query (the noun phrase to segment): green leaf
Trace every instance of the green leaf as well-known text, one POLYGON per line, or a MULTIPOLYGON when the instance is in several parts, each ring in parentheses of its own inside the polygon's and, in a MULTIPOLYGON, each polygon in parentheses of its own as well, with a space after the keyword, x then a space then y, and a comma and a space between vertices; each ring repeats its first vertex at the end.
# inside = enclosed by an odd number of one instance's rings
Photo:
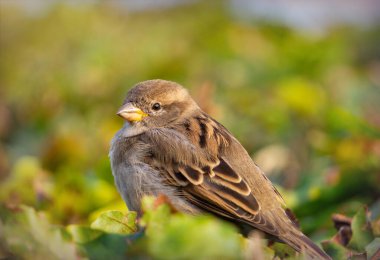
POLYGON ((360 252, 364 252, 365 251, 365 247, 374 239, 367 217, 367 209, 368 208, 364 207, 362 209, 357 212, 353 218, 351 226, 352 230, 352 237, 350 241, 348 246, 351 248, 360 252))
POLYGON ((374 256, 377 254, 377 257, 380 257, 380 238, 375 238, 371 243, 366 246, 367 259, 378 259, 374 256))
MULTIPOLYGON (((234 227, 209 216, 190 216, 177 213, 171 216, 167 224, 161 228, 162 232, 154 232, 155 230, 150 230, 148 240, 148 250, 155 259, 242 259, 242 250, 240 238, 234 227)), ((152 227, 148 226, 148 230, 152 227)))
POLYGON ((8 178, 4 180, 1 184, 0 195, 0 201, 14 201, 20 200, 24 204, 33 205, 37 205, 38 200, 37 199, 39 195, 42 198, 46 196, 51 193, 51 184, 46 177, 44 171, 41 167, 41 164, 36 157, 28 156, 24 156, 17 160, 8 178), (38 184, 39 189, 36 188, 38 184), (17 200, 14 200, 16 196, 17 200))
POLYGON ((274 251, 276 256, 282 259, 286 257, 290 256, 294 257, 295 255, 295 250, 290 247, 289 245, 282 243, 274 243, 271 247, 274 251))
POLYGON ((133 233, 137 231, 136 220, 137 213, 132 211, 128 212, 125 214, 120 211, 109 211, 102 214, 91 224, 91 228, 103 231, 107 233, 124 234, 128 234, 133 233))
POLYGON ((97 238, 87 243, 83 244, 83 247, 89 259, 95 260, 112 259, 112 260, 125 259, 126 255, 127 247, 126 236, 117 234, 110 234, 104 233, 97 238))
POLYGON ((141 221, 141 225, 145 226, 149 226, 149 227, 146 231, 149 237, 150 233, 161 233, 165 225, 169 222, 170 214, 170 207, 166 204, 162 204, 156 207, 155 202, 156 198, 149 196, 145 196, 142 201, 142 206, 144 213, 143 217, 141 221))
POLYGON ((157 205, 157 200, 151 197, 145 197, 142 204, 144 212, 143 221, 146 228, 146 246, 149 253, 154 259, 241 259, 243 250, 241 237, 233 226, 210 216, 191 216, 180 213, 172 213, 169 204, 161 204, 157 205))
POLYGON ((72 239, 75 243, 80 243, 80 244, 89 242, 90 241, 99 237, 102 233, 101 231, 92 229, 89 227, 77 225, 70 225, 66 227, 67 232, 71 235, 72 239))
POLYGON ((16 212, 6 212, 4 220, 4 226, 2 229, 5 243, 8 249, 16 258, 29 259, 78 259, 78 256, 76 246, 72 243, 65 240, 60 229, 49 224, 45 216, 36 212, 33 208, 23 206, 16 212))
POLYGON ((333 241, 324 241, 323 243, 322 241, 322 246, 325 252, 334 259, 347 259, 347 257, 349 254, 349 250, 344 247, 341 245, 333 241))

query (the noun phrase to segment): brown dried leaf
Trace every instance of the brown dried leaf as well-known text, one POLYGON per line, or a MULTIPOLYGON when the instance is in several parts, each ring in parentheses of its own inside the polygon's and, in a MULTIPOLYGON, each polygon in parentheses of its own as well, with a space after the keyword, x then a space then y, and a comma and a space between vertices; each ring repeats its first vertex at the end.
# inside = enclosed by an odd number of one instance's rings
POLYGON ((346 216, 341 214, 333 214, 332 216, 332 220, 334 223, 335 228, 339 231, 341 227, 345 226, 349 226, 350 227, 352 222, 352 218, 346 216))
POLYGON ((352 231, 350 226, 341 226, 337 234, 332 237, 331 240, 341 245, 346 246, 348 246, 347 245, 351 239, 352 235, 352 231))

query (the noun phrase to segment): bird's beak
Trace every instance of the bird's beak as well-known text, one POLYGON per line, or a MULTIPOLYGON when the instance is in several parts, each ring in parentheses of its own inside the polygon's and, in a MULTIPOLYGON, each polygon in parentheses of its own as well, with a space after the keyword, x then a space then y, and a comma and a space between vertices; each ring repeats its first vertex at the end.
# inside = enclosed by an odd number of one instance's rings
POLYGON ((131 103, 127 103, 121 107, 117 113, 119 116, 130 122, 136 122, 140 121, 145 117, 148 115, 145 113, 140 109, 136 107, 132 104, 131 103))

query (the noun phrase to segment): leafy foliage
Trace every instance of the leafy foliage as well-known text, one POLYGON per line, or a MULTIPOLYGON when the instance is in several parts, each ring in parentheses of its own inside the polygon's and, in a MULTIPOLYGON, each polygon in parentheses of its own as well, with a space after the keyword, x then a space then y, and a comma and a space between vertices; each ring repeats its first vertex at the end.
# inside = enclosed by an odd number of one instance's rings
POLYGON ((109 211, 104 213, 97 219, 91 224, 91 228, 100 230, 105 232, 112 233, 127 234, 132 233, 136 231, 135 223, 136 217, 136 212, 128 212, 126 215, 121 212, 117 211, 109 211))
MULTIPOLYGON (((375 223, 375 221, 370 221, 368 208, 363 207, 356 213, 352 219, 344 217, 348 221, 345 223, 336 223, 339 221, 335 221, 338 228, 338 233, 333 238, 328 241, 324 241, 323 244, 324 249, 332 256, 337 259, 342 259, 357 256, 367 257, 367 259, 376 259, 375 255, 380 253, 380 245, 377 237, 375 239, 375 232, 371 225, 375 223)), ((379 219, 380 215, 376 215, 374 219, 379 219)))
POLYGON ((15 214, 6 213, 8 214, 2 214, 1 224, 2 234, 1 240, 5 240, 6 246, 11 253, 17 253, 17 256, 21 257, 24 259, 59 259, 63 258, 68 259, 72 259, 76 258, 76 249, 74 244, 65 240, 60 230, 51 226, 47 221, 45 216, 38 215, 35 210, 29 207, 22 206, 15 214))
POLYGON ((351 226, 353 230, 353 234, 349 244, 350 247, 355 249, 359 251, 364 251, 366 246, 367 245, 374 239, 373 236, 367 217, 367 212, 365 209, 361 209, 353 218, 351 226))
MULTIPOLYGON (((299 219, 302 230, 316 241, 323 241, 324 248, 338 259, 363 254, 375 260, 378 254, 380 230, 380 116, 379 26, 374 26, 365 30, 337 27, 320 35, 304 34, 279 25, 255 20, 246 20, 231 16, 225 5, 214 3, 198 3, 162 10, 128 12, 102 2, 92 5, 56 4, 34 14, 0 3, 0 85, 0 200, 1 204, 0 257, 7 255, 24 258, 36 257, 44 259, 65 258, 120 259, 126 256, 162 258, 167 257, 222 258, 249 258, 252 243, 241 238, 233 227, 215 220, 211 216, 192 217, 173 212, 169 205, 153 206, 147 198, 142 219, 126 209, 114 186, 107 155, 110 140, 122 123, 114 115, 129 87, 139 81, 154 78, 174 80, 188 87, 201 107, 228 128, 238 139, 275 184, 299 219), (341 225, 330 218, 335 213, 342 214, 341 225), (137 229, 136 223, 145 226, 145 233, 137 229), (368 212, 362 208, 368 204, 368 212)), ((289 255, 288 249, 278 244, 269 249, 256 238, 255 256, 289 255)))
POLYGON ((192 258, 201 259, 238 259, 242 258, 242 251, 241 242, 235 228, 227 224, 216 221, 211 216, 201 216, 191 217, 179 213, 171 214, 171 210, 168 204, 161 204, 155 207, 153 199, 148 197, 144 200, 145 212, 143 222, 146 226, 147 242, 147 249, 154 259, 188 259, 192 258), (212 246, 205 246, 211 242, 212 246))
MULTIPOLYGON (((276 255, 282 258, 296 257, 293 250, 284 244, 274 243, 271 250, 260 247, 253 252, 249 246, 248 241, 239 234, 234 226, 205 215, 201 216, 191 216, 176 212, 167 201, 161 198, 145 197, 143 201, 144 214, 138 223, 134 212, 107 211, 99 216, 90 226, 71 225, 65 228, 60 227, 49 224, 44 216, 36 213, 34 209, 25 206, 12 210, 3 208, 1 221, 4 234, 2 239, 9 251, 27 259, 43 258, 56 259, 63 257, 67 259, 84 259, 88 257, 92 259, 122 259, 129 257, 138 259, 142 258, 163 259, 242 259, 259 255, 269 259, 276 255), (136 226, 140 224, 140 231, 136 226)), ((330 240, 323 242, 324 249, 335 259, 343 259, 355 255, 367 256, 369 260, 374 259, 379 252, 380 240, 374 237, 373 231, 370 227, 366 209, 362 208, 354 217, 350 226, 352 230, 349 239, 349 243, 344 244, 336 237, 343 234, 338 232, 336 236, 330 240)))

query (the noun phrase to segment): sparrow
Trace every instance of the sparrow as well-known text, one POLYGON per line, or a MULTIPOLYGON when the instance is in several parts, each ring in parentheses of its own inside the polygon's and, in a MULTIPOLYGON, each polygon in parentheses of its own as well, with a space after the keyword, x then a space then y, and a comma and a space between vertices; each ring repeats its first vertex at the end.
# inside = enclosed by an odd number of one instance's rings
POLYGON ((309 258, 322 259, 332 259, 299 230, 293 219, 287 212, 284 200, 263 172, 253 161, 242 145, 225 127, 203 111, 196 103, 185 88, 174 82, 156 79, 140 82, 130 89, 117 115, 125 119, 125 123, 112 140, 109 154, 113 176, 118 190, 129 209, 141 213, 141 200, 144 195, 165 195, 177 210, 190 214, 200 214, 209 213, 236 224, 245 235, 255 229, 259 230, 289 245, 297 251, 306 253, 309 258))

